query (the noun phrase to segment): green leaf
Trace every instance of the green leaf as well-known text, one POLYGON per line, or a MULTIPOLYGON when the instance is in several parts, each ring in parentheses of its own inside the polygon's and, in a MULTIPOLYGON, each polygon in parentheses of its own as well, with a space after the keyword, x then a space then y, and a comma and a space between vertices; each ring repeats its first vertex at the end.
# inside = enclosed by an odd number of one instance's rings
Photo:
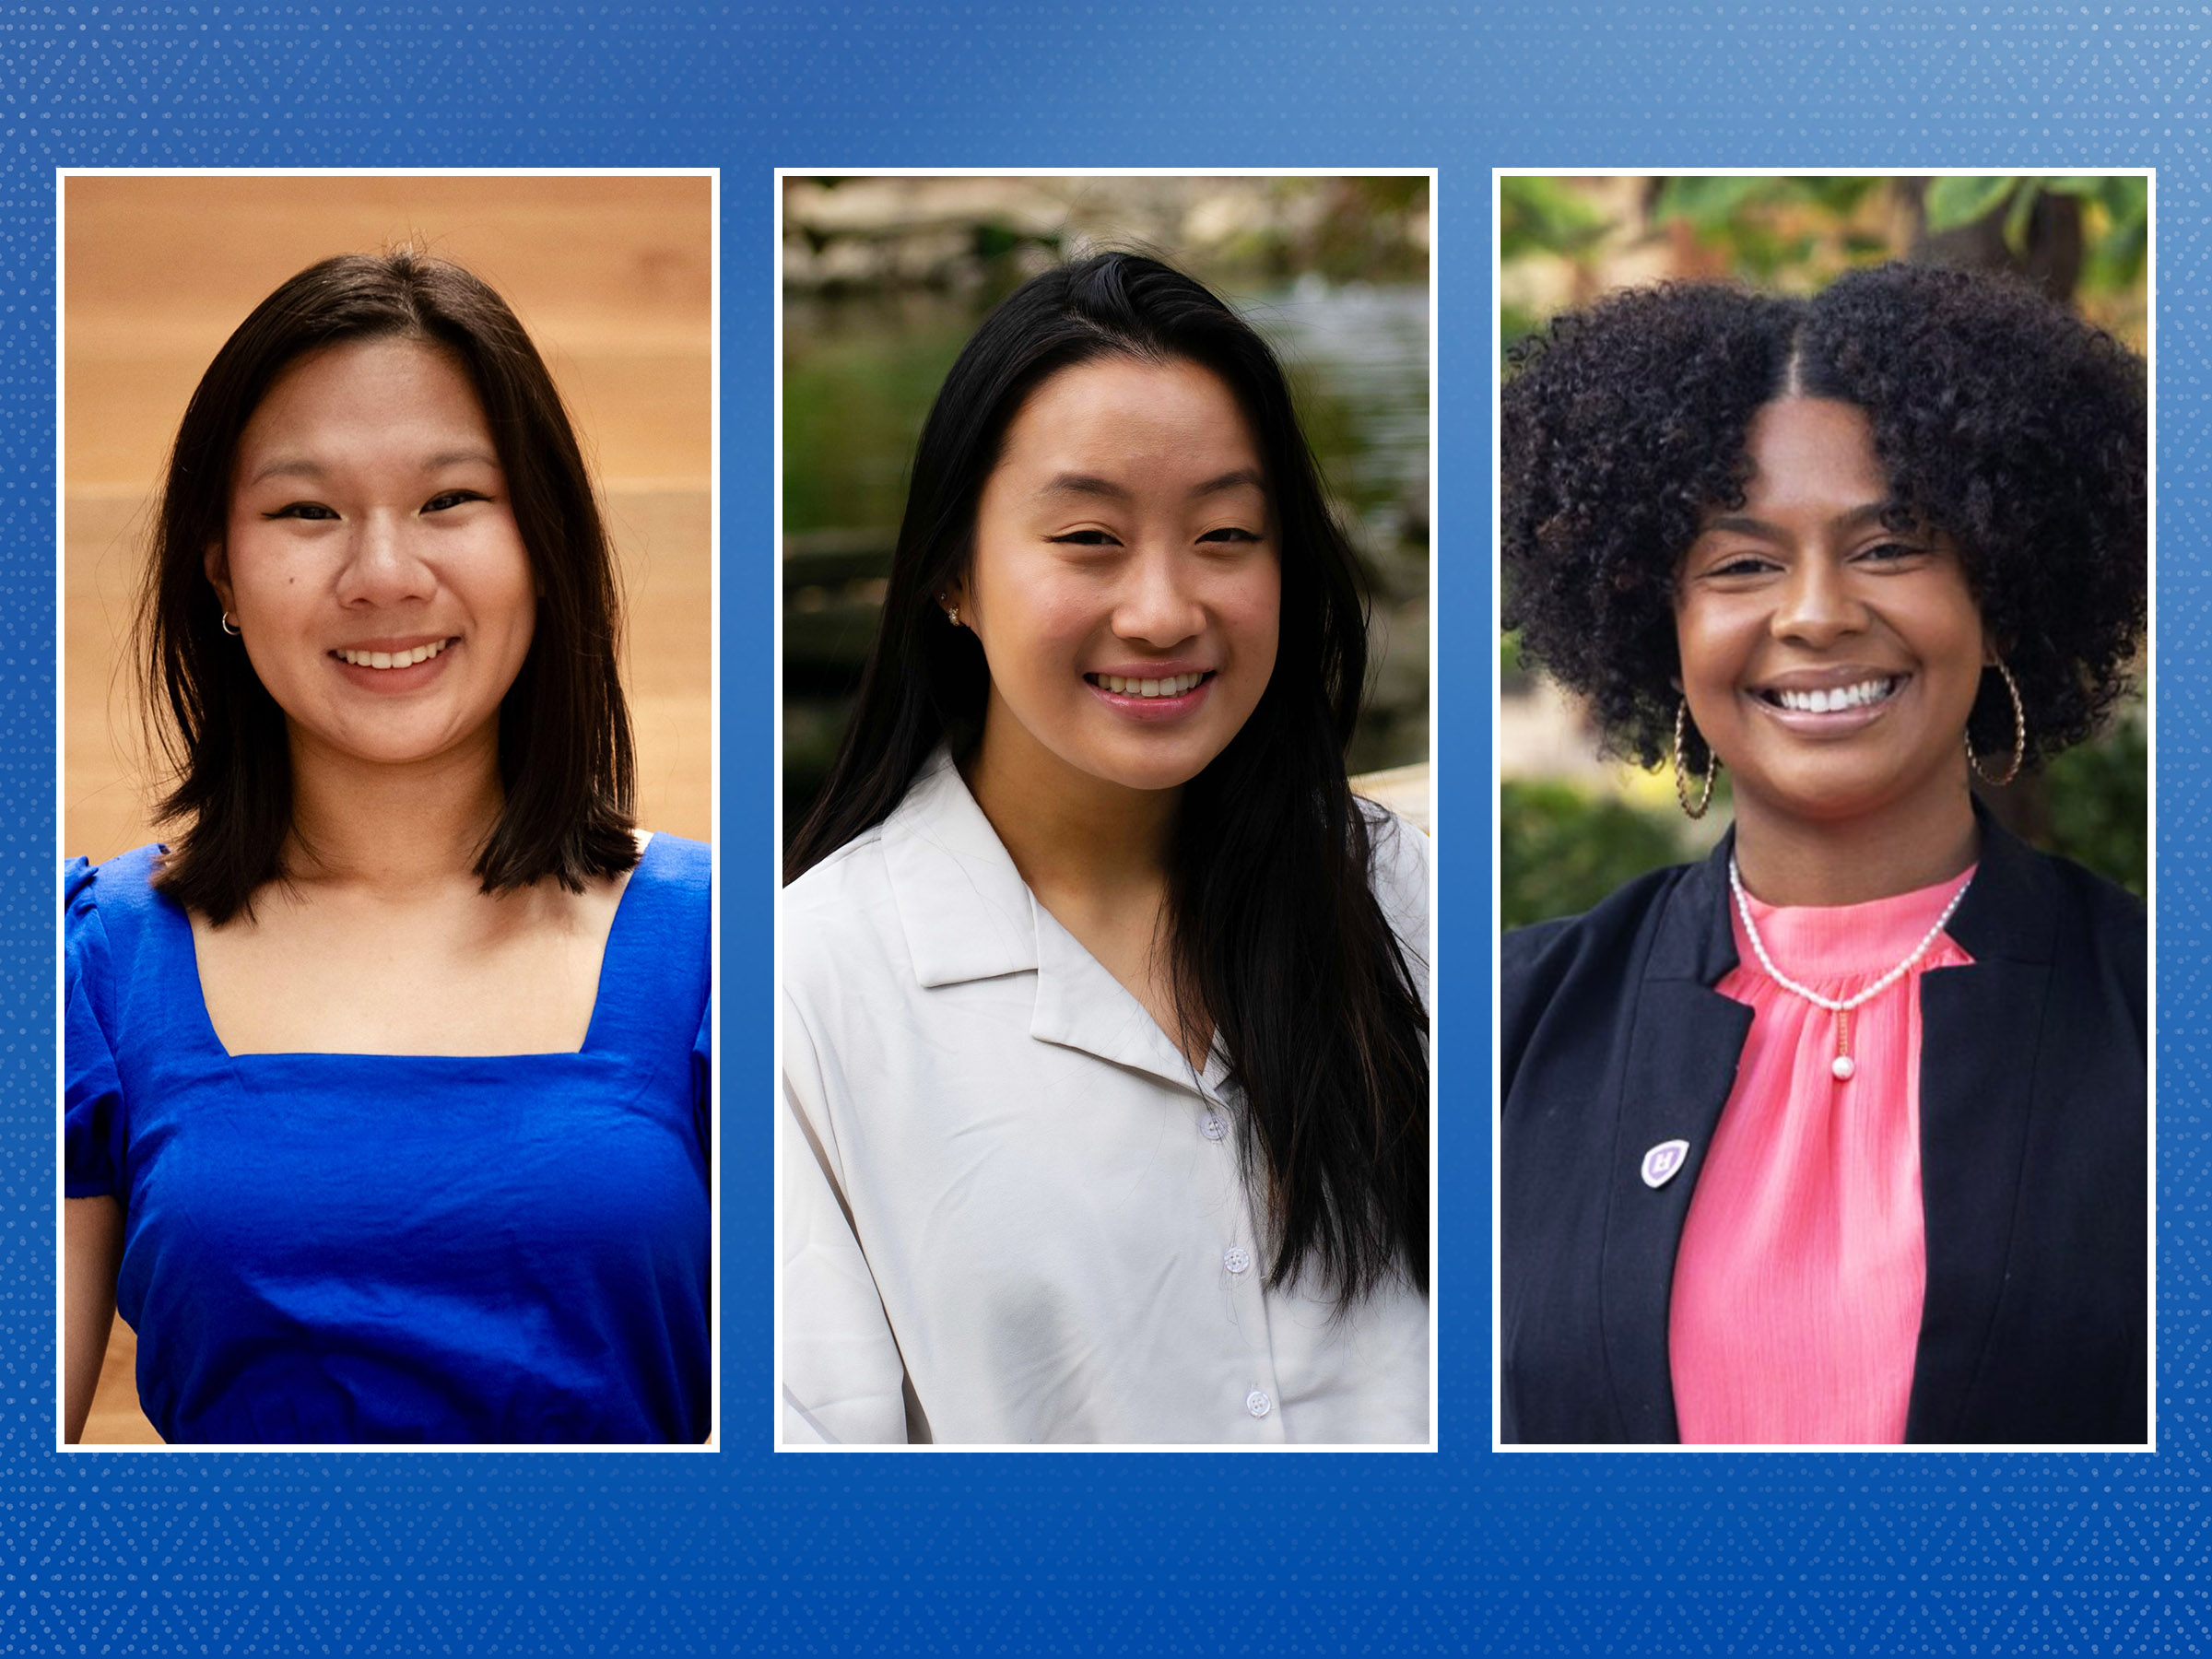
POLYGON ((2008 175, 1949 175, 1932 180, 1924 201, 1929 230, 1938 233, 1979 221, 1994 211, 2014 189, 2018 180, 2008 175))
POLYGON ((1654 205, 1653 218, 1685 218, 1700 229, 1728 229, 1744 208, 1754 204, 1786 199, 1796 193, 1796 186, 1790 180, 1759 176, 1679 176, 1666 180, 1654 205))
POLYGON ((1563 254, 1573 253, 1599 240, 1610 228, 1610 218, 1581 193, 1556 180, 1539 177, 1508 177, 1500 181, 1500 254, 1508 262, 1533 251, 1563 254))
POLYGON ((2096 181, 2101 187, 2095 197, 2117 229, 2141 225, 2147 221, 2148 207, 2148 187, 2147 179, 2136 177, 2106 177, 2096 181))
POLYGON ((2013 199, 2006 218, 2004 237, 2006 245, 2017 256, 2025 257, 2028 252, 2029 236, 2034 207, 2043 192, 2042 181, 2024 180, 2013 199))

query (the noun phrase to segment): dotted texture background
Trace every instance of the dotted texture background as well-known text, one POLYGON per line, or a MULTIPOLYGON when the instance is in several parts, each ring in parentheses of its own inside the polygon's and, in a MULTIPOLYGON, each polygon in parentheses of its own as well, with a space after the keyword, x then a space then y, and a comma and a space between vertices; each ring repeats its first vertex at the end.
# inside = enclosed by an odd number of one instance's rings
POLYGON ((0 15, 0 1653, 979 1653, 1054 1648, 1346 1653, 2194 1653, 2212 1640, 2206 1602, 2207 7, 2199 5, 759 5, 651 9, 20 5, 0 15), (1732 165, 2159 167, 2157 369, 2159 387, 2159 1453, 2157 1456, 1499 1457, 1488 1453, 1488 168, 1732 165), (771 622, 776 602, 771 395, 771 167, 894 165, 1441 167, 1441 1423, 1438 1456, 771 1457, 771 622), (717 165, 723 169, 724 1451, 713 1456, 58 1455, 53 1452, 54 485, 53 171, 57 165, 453 166, 717 165))

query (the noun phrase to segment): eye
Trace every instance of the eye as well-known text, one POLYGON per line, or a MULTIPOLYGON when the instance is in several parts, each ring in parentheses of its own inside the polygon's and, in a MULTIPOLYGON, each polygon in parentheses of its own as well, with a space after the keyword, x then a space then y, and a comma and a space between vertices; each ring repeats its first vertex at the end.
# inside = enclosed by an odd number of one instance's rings
POLYGON ((1099 529, 1080 529, 1047 537, 1053 544, 1083 547, 1112 547, 1121 545, 1110 532, 1099 529))
POLYGON ((422 511, 426 512, 441 512, 468 502, 489 500, 489 497, 472 489, 457 488, 441 492, 425 503, 422 511))
POLYGON ((335 512, 320 503, 306 501, 289 503, 262 515, 266 520, 293 519, 314 522, 334 521, 339 516, 335 512))
POLYGON ((1198 539, 1202 542, 1239 544, 1257 543, 1263 539, 1258 533, 1238 526, 1226 526, 1205 533, 1198 539))
POLYGON ((1774 559, 1764 554, 1747 551, 1728 554, 1718 558, 1705 567, 1700 575, 1706 579, 1746 578, 1764 574, 1779 568, 1774 559))
POLYGON ((1898 563, 1924 556, 1929 549, 1915 544, 1898 541, 1886 541, 1864 549, 1857 557, 1862 561, 1878 565, 1898 563))

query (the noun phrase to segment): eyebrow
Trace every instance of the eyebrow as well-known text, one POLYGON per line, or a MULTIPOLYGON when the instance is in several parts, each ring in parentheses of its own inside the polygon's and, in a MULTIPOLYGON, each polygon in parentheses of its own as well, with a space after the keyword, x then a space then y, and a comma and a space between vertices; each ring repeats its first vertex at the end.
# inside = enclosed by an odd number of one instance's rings
MULTIPOLYGON (((279 455, 258 471, 246 482, 253 486, 273 478, 288 477, 320 480, 328 476, 329 469, 310 456, 279 455)), ((472 448, 440 452, 425 458, 419 469, 426 474, 463 465, 484 465, 498 468, 500 465, 496 454, 484 450, 472 448)))
MULTIPOLYGON (((1777 524, 1747 515, 1733 514, 1719 516, 1704 525, 1700 534, 1722 532, 1747 535, 1772 540, 1786 539, 1789 533, 1777 524)), ((1893 514, 1901 511, 1899 503, 1890 500, 1868 503, 1849 512, 1831 522, 1841 527, 1853 528, 1871 524, 1887 524, 1893 514)))
MULTIPOLYGON (((1111 480, 1097 476, 1076 473, 1059 473, 1040 490, 1041 495, 1073 494, 1126 500, 1133 495, 1129 489, 1111 480)), ((1241 488, 1251 488, 1265 492, 1265 476, 1256 468, 1237 468, 1193 487, 1188 495, 1194 500, 1241 488)))

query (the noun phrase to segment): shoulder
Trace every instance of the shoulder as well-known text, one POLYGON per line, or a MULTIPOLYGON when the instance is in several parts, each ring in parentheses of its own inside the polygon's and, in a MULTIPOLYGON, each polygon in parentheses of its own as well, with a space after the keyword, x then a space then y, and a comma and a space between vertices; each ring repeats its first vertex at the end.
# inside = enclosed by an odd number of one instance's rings
POLYGON ((831 987, 871 977, 871 970, 889 962, 894 944, 903 949, 904 935, 884 844, 884 826, 868 829, 782 888, 778 906, 782 953, 781 976, 785 990, 805 1004, 831 987))
POLYGON ((1402 943, 1426 959, 1430 928, 1432 848, 1428 835, 1410 822, 1372 801, 1357 800, 1368 830, 1370 885, 1385 919, 1402 943))
POLYGON ((712 850, 708 843, 657 830, 647 841, 629 877, 633 885, 641 880, 656 891, 702 906, 712 903, 712 850))
POLYGON ((2029 853, 2058 896, 2053 909, 2061 929, 2053 959, 2078 971, 2118 982, 2137 1009, 2146 1005, 2148 953, 2148 916, 2143 901, 2131 892, 2070 859, 2039 852, 2029 853))
POLYGON ((712 853, 709 844, 664 832, 653 832, 642 849, 638 862, 630 870, 621 898, 622 907, 644 913, 644 919, 656 930, 705 932, 710 926, 712 900, 712 853))
POLYGON ((97 945, 131 944, 159 907, 176 908, 151 885, 162 847, 150 843, 96 865, 82 857, 66 859, 64 871, 65 947, 73 954, 97 945))
POLYGON ((2142 901, 2124 888, 2067 858, 2034 849, 1998 826, 1985 821, 1981 863, 1950 930, 1971 955, 2053 961, 2062 973, 2115 975, 2140 988, 2147 977, 2148 920, 2142 901))
POLYGON ((620 996, 608 993, 605 970, 599 1008, 608 1011, 609 1029, 662 1030, 662 1020, 691 1021, 684 1035, 688 1043, 695 1033, 700 1009, 711 994, 712 932, 712 853, 708 844, 665 833, 653 834, 617 898, 606 935, 606 960, 619 959, 624 971, 616 977, 626 989, 620 996), (612 1010, 622 1010, 620 1027, 612 1010))
POLYGON ((2085 923, 2096 935, 2140 944, 2147 936, 2147 912, 2144 902, 2132 892, 2074 861, 2057 855, 2038 853, 2085 923))
POLYGON ((1569 971, 1574 963, 1620 956, 1628 946, 1653 924, 1669 901, 1701 866, 1685 864, 1652 871, 1623 885, 1590 911, 1578 915, 1549 920, 1505 932, 1500 939, 1500 983, 1508 992, 1569 971))
POLYGON ((65 987, 73 1002, 82 993, 85 1006, 102 1026, 114 1030, 150 1015, 196 983, 196 964, 191 959, 189 924, 181 909, 151 885, 163 848, 149 844, 95 865, 82 858, 67 859, 64 872, 64 949, 65 987))
POLYGON ((884 825, 878 824, 865 830, 821 860, 782 888, 779 907, 787 920, 801 916, 830 917, 846 909, 854 899, 888 885, 888 878, 883 849, 884 825))
POLYGON ((1587 912, 1511 930, 1500 936, 1499 971, 1500 1033, 1511 1072, 1512 1061, 1533 1032, 1556 1008, 1564 1007, 1576 1024, 1605 1020, 1641 973, 1663 918, 1703 866, 1687 864, 1652 871, 1623 885, 1587 912))

